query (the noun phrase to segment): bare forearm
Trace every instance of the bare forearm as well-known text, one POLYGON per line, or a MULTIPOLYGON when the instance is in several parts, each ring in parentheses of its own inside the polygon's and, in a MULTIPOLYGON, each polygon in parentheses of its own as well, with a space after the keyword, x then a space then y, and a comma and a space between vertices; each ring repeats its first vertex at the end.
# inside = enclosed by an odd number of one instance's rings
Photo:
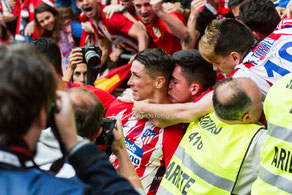
POLYGON ((144 116, 152 118, 152 122, 156 125, 160 127, 164 127, 175 124, 185 122, 183 123, 188 123, 192 121, 196 120, 208 113, 212 112, 213 111, 212 100, 212 92, 203 97, 201 100, 195 103, 172 104, 144 104, 146 103, 138 104, 135 103, 135 109, 140 113, 144 114, 144 116))
POLYGON ((146 33, 142 33, 138 35, 138 48, 139 52, 144 50, 145 49, 149 48, 148 47, 149 38, 147 34, 146 33))
POLYGON ((141 51, 148 48, 149 37, 148 36, 145 30, 143 30, 138 26, 134 23, 128 33, 128 35, 136 39, 137 39, 138 43, 138 50, 141 51))
POLYGON ((156 13, 158 17, 162 19, 167 25, 172 33, 176 36, 181 39, 184 39, 188 36, 188 32, 186 27, 183 23, 183 22, 179 20, 179 19, 168 14, 166 11, 162 10, 157 13, 156 13))
POLYGON ((194 48, 199 37, 200 36, 200 32, 196 30, 196 25, 197 17, 195 17, 192 15, 190 15, 187 26, 188 32, 188 37, 183 40, 182 41, 182 48, 185 49, 194 49, 194 48))
POLYGON ((99 46, 102 51, 101 63, 100 67, 102 67, 106 62, 109 56, 109 54, 111 47, 111 42, 109 40, 105 39, 101 39, 99 45, 99 46))
POLYGON ((136 188, 140 188, 143 189, 143 187, 140 181, 140 179, 137 174, 137 173, 134 168, 131 161, 128 153, 124 147, 117 155, 117 156, 119 160, 119 171, 120 175, 124 177, 130 182, 132 186, 136 188))
POLYGON ((102 67, 106 62, 109 56, 109 52, 103 52, 101 59, 101 63, 100 67, 102 67))
POLYGON ((197 20, 200 14, 200 9, 208 2, 205 0, 193 0, 191 4, 191 11, 187 26, 188 30, 188 37, 182 41, 182 48, 185 49, 192 49, 195 47, 196 43, 199 38, 200 34, 200 32, 196 30, 196 26, 197 20))
POLYGON ((213 111, 213 107, 202 107, 202 108, 194 103, 191 104, 193 105, 184 105, 187 107, 183 108, 177 110, 181 110, 182 111, 177 113, 179 114, 174 114, 170 115, 170 118, 156 118, 151 120, 152 123, 157 126, 163 128, 176 124, 181 123, 189 123, 193 121, 197 120, 203 116, 213 111))

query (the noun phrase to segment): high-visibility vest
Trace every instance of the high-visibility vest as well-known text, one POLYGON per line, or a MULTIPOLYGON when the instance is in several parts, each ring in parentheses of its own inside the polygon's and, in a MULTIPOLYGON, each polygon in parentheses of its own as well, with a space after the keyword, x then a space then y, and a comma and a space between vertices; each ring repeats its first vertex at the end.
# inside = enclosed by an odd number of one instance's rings
POLYGON ((269 91, 264 102, 264 110, 267 121, 268 131, 267 139, 261 150, 260 157, 261 155, 261 164, 259 170, 259 175, 252 188, 252 194, 256 195, 261 194, 292 194, 292 74, 288 74, 273 85, 269 91))
POLYGON ((214 113, 205 116, 198 121, 190 124, 171 161, 168 166, 157 194, 217 194, 231 194, 234 187, 243 162, 251 142, 256 134, 263 127, 255 124, 226 124, 219 120, 214 113))

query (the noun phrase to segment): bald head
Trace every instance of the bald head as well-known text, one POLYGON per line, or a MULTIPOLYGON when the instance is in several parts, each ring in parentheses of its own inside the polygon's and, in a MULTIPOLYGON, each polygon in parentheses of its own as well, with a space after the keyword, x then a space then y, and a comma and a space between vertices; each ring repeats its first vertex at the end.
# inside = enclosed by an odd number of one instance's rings
POLYGON ((92 92, 82 88, 74 88, 69 90, 69 93, 74 112, 78 134, 79 135, 86 138, 90 139, 97 131, 101 123, 102 119, 104 115, 104 108, 101 102, 92 92))
POLYGON ((243 123, 257 123, 261 115, 262 108, 262 104, 261 100, 262 96, 260 91, 256 84, 251 80, 247 78, 228 78, 223 80, 216 85, 214 89, 213 100, 213 105, 216 115, 221 119, 228 121, 240 121, 243 123))

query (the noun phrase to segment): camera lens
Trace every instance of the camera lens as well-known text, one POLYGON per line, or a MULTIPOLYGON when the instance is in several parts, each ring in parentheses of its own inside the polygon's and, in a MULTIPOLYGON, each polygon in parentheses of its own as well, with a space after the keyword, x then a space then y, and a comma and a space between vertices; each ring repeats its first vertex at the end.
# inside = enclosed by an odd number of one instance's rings
POLYGON ((94 50, 90 50, 86 52, 84 58, 85 56, 85 59, 88 65, 92 68, 98 68, 100 61, 100 57, 94 50))

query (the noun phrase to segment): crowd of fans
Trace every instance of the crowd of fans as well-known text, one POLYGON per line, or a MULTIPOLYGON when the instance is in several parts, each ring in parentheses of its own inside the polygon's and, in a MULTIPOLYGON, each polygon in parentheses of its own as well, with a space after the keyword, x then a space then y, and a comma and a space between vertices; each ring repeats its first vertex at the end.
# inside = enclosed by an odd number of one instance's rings
POLYGON ((192 194, 292 194, 292 189, 292 107, 292 0, 114 0, 108 1, 86 0, 0 0, 0 7, 0 194, 192 194), (122 94, 109 93, 118 87, 123 90, 122 94), (110 83, 110 87, 101 86, 103 81, 110 83))

